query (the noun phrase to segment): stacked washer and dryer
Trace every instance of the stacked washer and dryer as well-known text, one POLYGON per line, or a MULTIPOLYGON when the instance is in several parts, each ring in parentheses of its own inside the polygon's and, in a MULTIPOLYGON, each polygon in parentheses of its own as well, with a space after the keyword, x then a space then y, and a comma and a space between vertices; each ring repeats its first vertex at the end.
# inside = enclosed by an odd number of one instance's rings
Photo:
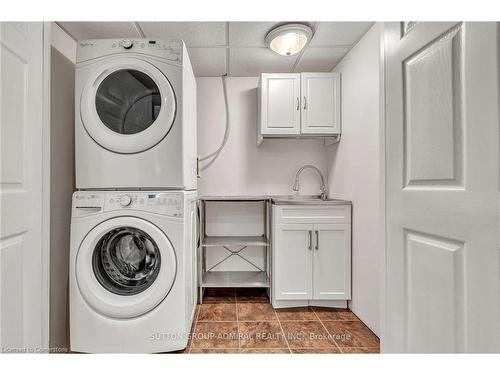
POLYGON ((87 40, 78 43, 76 68, 75 123, 76 191, 73 196, 72 211, 70 269, 70 332, 71 350, 78 352, 127 352, 150 353, 180 350, 186 347, 196 305, 197 171, 196 122, 196 83, 185 45, 182 41, 132 40, 87 40))

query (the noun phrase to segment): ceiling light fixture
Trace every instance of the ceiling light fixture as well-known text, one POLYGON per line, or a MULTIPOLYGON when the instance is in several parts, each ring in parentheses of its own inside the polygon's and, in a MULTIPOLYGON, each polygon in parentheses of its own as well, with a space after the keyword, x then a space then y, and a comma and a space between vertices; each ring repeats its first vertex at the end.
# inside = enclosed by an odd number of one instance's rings
POLYGON ((265 42, 270 49, 279 54, 285 56, 293 55, 301 51, 310 40, 313 33, 311 27, 304 24, 292 23, 290 24, 286 24, 276 27, 269 31, 265 38, 265 42))

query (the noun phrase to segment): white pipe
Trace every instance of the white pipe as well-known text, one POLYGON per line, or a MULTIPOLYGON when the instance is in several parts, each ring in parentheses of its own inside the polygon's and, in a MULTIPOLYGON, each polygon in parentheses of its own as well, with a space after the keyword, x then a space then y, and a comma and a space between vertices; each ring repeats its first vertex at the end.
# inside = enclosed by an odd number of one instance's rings
POLYGON ((227 84, 226 80, 228 76, 222 76, 221 79, 222 83, 224 100, 225 110, 225 129, 223 138, 221 143, 219 147, 213 152, 203 157, 200 157, 199 160, 200 162, 208 160, 207 164, 201 167, 202 171, 208 168, 218 157, 225 146, 228 140, 230 132, 229 117, 228 105, 227 84))

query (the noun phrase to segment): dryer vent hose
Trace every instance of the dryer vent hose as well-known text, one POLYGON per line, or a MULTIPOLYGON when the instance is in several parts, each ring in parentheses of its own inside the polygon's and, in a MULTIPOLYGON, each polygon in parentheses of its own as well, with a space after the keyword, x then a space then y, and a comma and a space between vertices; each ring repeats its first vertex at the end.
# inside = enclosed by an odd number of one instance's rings
POLYGON ((221 79, 224 99, 225 111, 225 129, 223 138, 218 148, 213 152, 203 157, 199 157, 199 162, 207 162, 201 167, 201 171, 206 169, 215 162, 215 161, 219 156, 221 152, 225 146, 228 140, 230 131, 229 118, 228 104, 227 85, 226 81, 227 77, 225 74, 221 79))

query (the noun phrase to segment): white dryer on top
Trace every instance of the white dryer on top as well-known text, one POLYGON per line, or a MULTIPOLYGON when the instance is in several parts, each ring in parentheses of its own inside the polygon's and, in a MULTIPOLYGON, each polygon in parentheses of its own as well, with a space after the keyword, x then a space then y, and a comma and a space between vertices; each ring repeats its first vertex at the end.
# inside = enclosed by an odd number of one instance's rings
POLYGON ((185 45, 182 41, 136 40, 121 40, 103 39, 78 42, 76 67, 75 100, 76 186, 80 189, 122 189, 135 188, 195 190, 197 170, 196 125, 196 83, 185 45))

